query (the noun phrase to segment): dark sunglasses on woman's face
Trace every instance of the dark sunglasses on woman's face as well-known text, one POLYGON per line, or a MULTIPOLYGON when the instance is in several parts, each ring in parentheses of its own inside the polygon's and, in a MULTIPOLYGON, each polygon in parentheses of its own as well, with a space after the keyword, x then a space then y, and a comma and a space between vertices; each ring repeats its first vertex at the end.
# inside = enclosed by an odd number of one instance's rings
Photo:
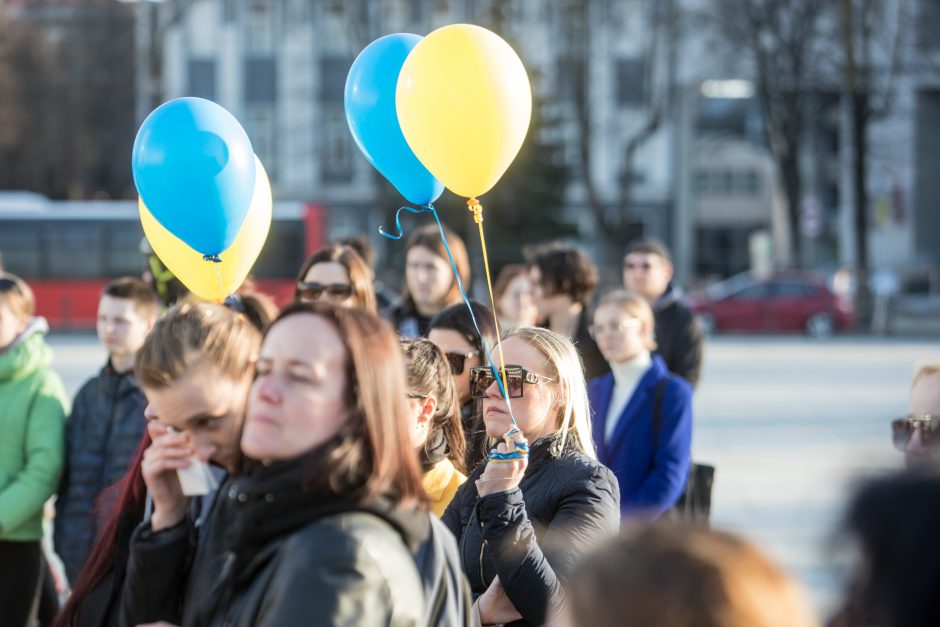
POLYGON ((4 292, 11 291, 18 287, 15 281, 5 278, 0 278, 0 292, 4 292))
POLYGON ((933 448, 940 447, 940 416, 922 415, 910 415, 895 419, 891 421, 893 443, 896 449, 904 451, 917 429, 921 429, 921 439, 923 446, 933 448))
POLYGON ((446 352, 445 355, 450 366, 451 371, 453 375, 461 375, 464 371, 467 359, 471 359, 481 354, 479 351, 472 351, 467 353, 451 352, 446 352))
POLYGON ((304 301, 311 301, 316 300, 325 292, 331 297, 339 299, 344 299, 350 297, 353 292, 353 287, 349 284, 338 283, 324 284, 317 282, 303 282, 297 284, 297 299, 304 301))
MULTIPOLYGON (((553 381, 554 379, 527 370, 521 366, 515 365, 507 365, 498 371, 500 377, 504 382, 509 398, 519 398, 523 396, 524 384, 537 384, 540 380, 553 381)), ((472 398, 481 399, 486 397, 486 391, 495 381, 493 369, 488 367, 470 368, 470 390, 472 398)))

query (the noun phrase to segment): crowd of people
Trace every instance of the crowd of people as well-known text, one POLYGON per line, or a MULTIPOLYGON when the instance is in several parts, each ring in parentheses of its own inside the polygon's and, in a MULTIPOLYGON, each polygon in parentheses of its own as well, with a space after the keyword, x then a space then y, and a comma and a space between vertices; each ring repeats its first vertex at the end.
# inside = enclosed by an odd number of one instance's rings
MULTIPOLYGON (((102 292, 96 331, 109 359, 70 402, 55 371, 31 289, 20 277, 0 274, 0 625, 67 627, 353 625, 504 625, 726 627, 818 624, 800 587, 756 548, 735 536, 686 523, 680 504, 690 476, 694 388, 701 372, 703 332, 673 281, 669 249, 651 238, 630 243, 623 258, 623 288, 597 296, 598 270, 581 249, 557 243, 538 247, 527 262, 504 267, 495 281, 495 312, 480 301, 465 302, 435 225, 414 231, 405 247, 404 287, 397 299, 374 280, 374 259, 365 237, 331 243, 299 265, 294 301, 280 311, 262 294, 245 291, 214 305, 184 298, 161 312, 160 291, 136 277, 116 278, 102 292), (41 543, 48 502, 54 495, 53 544, 66 578, 56 582, 41 543), (61 609, 57 592, 71 591, 61 609)), ((923 471, 874 483, 859 494, 849 511, 845 530, 858 541, 862 559, 832 626, 885 627, 939 624, 938 560, 929 538, 939 511, 940 480, 923 471), (895 504, 901 497, 921 503, 908 521, 895 504)), ((892 422, 895 443, 920 470, 935 462, 940 418, 940 365, 923 368, 914 380, 909 415, 892 422)), ((470 284, 470 260, 459 236, 446 231, 454 266, 464 286, 470 284)))

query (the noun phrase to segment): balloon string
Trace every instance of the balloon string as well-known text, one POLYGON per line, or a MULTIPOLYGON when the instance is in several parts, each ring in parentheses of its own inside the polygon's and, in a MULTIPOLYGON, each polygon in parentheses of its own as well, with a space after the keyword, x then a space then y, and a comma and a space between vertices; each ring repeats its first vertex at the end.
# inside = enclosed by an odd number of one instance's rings
MULTIPOLYGON (((474 221, 478 226, 481 243, 485 274, 497 336, 500 337, 499 326, 488 258, 488 253, 483 226, 483 208, 480 202, 475 198, 470 198, 467 203, 469 210, 473 213, 474 221)), ((488 462, 511 462, 525 457, 528 453, 528 444, 515 442, 513 436, 517 433, 522 433, 519 429, 512 411, 508 394, 504 394, 510 410, 511 427, 503 437, 508 450, 505 454, 494 451, 488 455, 488 462)), ((497 345, 500 361, 500 368, 497 373, 494 365, 491 365, 498 382, 502 378, 503 389, 508 387, 505 371, 505 362, 501 341, 497 345)))
MULTIPOLYGON (((215 263, 214 265, 215 267, 220 289, 220 293, 224 293, 225 291, 223 282, 220 269, 220 263, 215 263)), ((224 296, 223 299, 219 302, 224 302, 224 296)))
MULTIPOLYGON (((492 309, 494 325, 495 326, 497 338, 501 337, 499 327, 488 259, 488 254, 483 227, 483 217, 482 213, 483 207, 476 198, 472 198, 467 201, 468 208, 473 214, 474 222, 478 225, 484 264, 485 276, 489 293, 492 309)), ((497 346, 500 361, 501 375, 503 379, 503 383, 508 387, 505 377, 505 363, 501 341, 497 346)), ((515 426, 514 420, 512 425, 515 426)))
MULTIPOLYGON (((507 389, 508 385, 505 379, 505 369, 497 369, 490 350, 481 331, 448 242, 440 219, 436 209, 432 203, 418 208, 403 206, 398 209, 395 216, 396 232, 391 234, 382 227, 379 228, 380 234, 390 239, 399 240, 404 235, 400 220, 403 210, 414 214, 431 213, 436 223, 462 298, 468 309, 474 327, 480 339, 484 354, 489 365, 503 397, 506 401, 511 421, 511 427, 504 436, 507 446, 512 442, 512 437, 517 433, 521 433, 516 421, 507 389)), ((520 458, 528 453, 528 445, 516 442, 516 448, 508 453, 491 452, 488 457, 489 461, 500 462, 510 462, 520 458)), ((489 284, 489 273, 484 241, 484 255, 487 271, 487 279, 489 284)), ((502 350, 500 345, 500 358, 503 365, 502 350)), ((492 299, 492 287, 490 286, 491 301, 492 299)), ((497 339, 498 337, 498 321, 497 323, 497 339)))
POLYGON ((395 216, 395 223, 396 233, 388 233, 383 227, 379 226, 379 233, 385 237, 394 240, 400 240, 403 235, 403 229, 401 225, 400 219, 402 211, 407 211, 411 213, 418 214, 430 212, 434 212, 433 205, 429 204, 430 205, 414 208, 407 206, 403 206, 398 209, 395 216))

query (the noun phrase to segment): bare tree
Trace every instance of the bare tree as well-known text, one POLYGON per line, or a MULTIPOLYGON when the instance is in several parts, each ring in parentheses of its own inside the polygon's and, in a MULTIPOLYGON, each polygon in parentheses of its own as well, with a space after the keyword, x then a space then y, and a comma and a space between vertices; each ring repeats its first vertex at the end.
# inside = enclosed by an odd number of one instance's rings
POLYGON ((584 187, 588 207, 595 223, 601 252, 600 263, 613 263, 620 253, 625 240, 635 233, 635 219, 632 214, 636 156, 641 149, 660 129, 671 104, 671 86, 679 38, 679 18, 676 0, 655 0, 641 3, 649 27, 650 39, 647 47, 645 101, 640 122, 624 143, 618 179, 619 185, 614 199, 605 198, 596 179, 594 159, 594 123, 589 91, 592 78, 591 29, 595 20, 604 16, 592 15, 592 11, 603 10, 607 3, 573 0, 565 5, 566 40, 570 42, 568 71, 571 75, 578 148, 578 172, 584 187), (661 64, 667 67, 667 81, 657 80, 655 74, 661 64))
POLYGON ((790 258, 796 262, 800 260, 799 210, 804 188, 800 168, 800 156, 805 136, 807 120, 806 113, 807 102, 821 81, 817 71, 826 44, 823 36, 826 14, 832 0, 711 0, 707 12, 716 34, 731 50, 749 64, 755 85, 755 91, 764 116, 767 140, 777 165, 786 199, 788 224, 790 235, 790 258))
POLYGON ((909 41, 911 7, 908 0, 840 0, 838 21, 841 46, 840 67, 841 86, 848 103, 851 123, 850 145, 846 146, 852 158, 853 220, 854 226, 853 244, 857 284, 855 309, 860 325, 867 325, 871 315, 871 296, 868 283, 869 267, 868 232, 868 167, 870 146, 868 140, 868 133, 871 122, 890 113, 894 100, 898 76, 904 70, 905 50, 909 41))

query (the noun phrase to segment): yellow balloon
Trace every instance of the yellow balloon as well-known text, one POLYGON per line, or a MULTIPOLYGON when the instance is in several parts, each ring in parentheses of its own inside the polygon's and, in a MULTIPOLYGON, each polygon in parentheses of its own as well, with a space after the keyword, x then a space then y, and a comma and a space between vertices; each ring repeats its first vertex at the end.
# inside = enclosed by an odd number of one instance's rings
POLYGON ((409 54, 399 75, 396 94, 396 106, 399 122, 407 142, 423 165, 449 189, 461 196, 476 197, 491 189, 508 168, 522 146, 530 122, 532 103, 530 83, 521 59, 503 39, 486 29, 475 25, 457 24, 437 29, 424 38, 409 54))
POLYGON ((139 198, 139 213, 144 232, 154 252, 164 264, 193 294, 205 300, 219 302, 239 288, 247 276, 263 247, 270 228, 272 217, 272 195, 269 181, 263 166, 256 156, 256 179, 251 204, 238 234, 231 246, 219 255, 221 263, 205 261, 202 254, 194 250, 162 226, 152 215, 143 200, 139 198))

